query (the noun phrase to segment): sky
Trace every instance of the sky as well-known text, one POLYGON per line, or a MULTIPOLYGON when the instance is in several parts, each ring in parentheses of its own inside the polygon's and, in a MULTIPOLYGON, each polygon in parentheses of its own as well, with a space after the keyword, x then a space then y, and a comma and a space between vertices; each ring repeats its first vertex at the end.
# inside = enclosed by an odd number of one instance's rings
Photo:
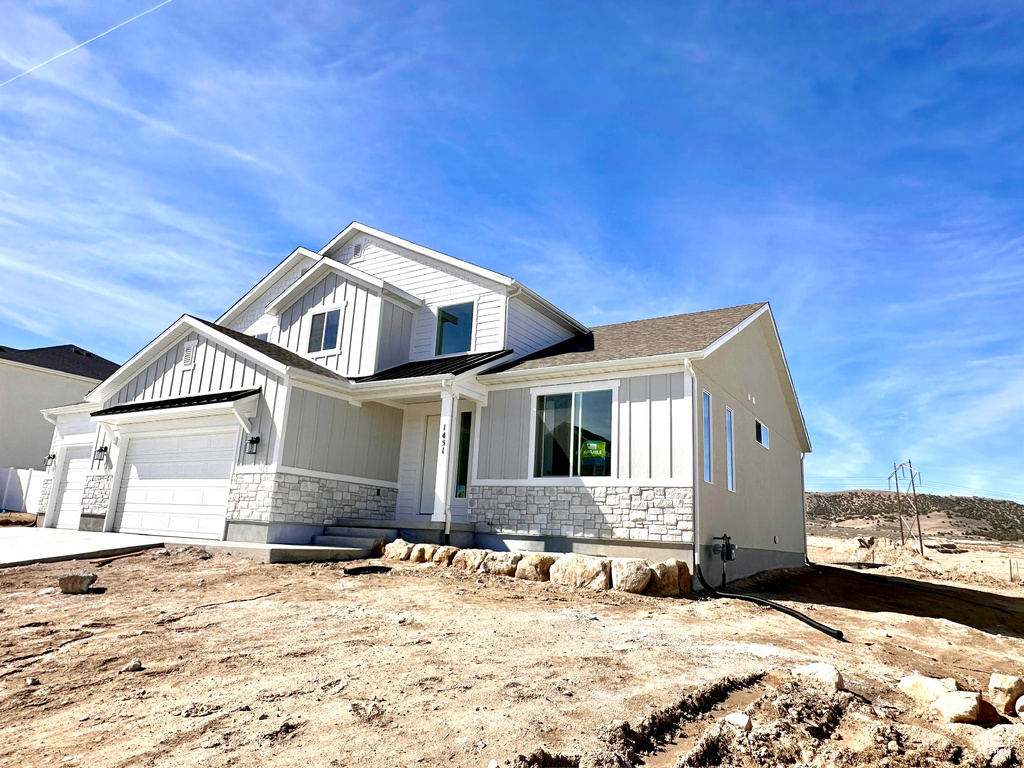
MULTIPOLYGON (((768 300, 772 305, 813 444, 806 463, 807 489, 884 488, 894 461, 914 460, 927 491, 1024 499, 1024 4, 1018 0, 913 3, 683 2, 291 2, 176 0, 0 88, 0 343, 18 348, 74 343, 122 363, 183 313, 214 319, 297 246, 319 249, 353 219, 517 278, 589 326, 768 300)), ((0 0, 0 82, 154 7, 157 0, 0 0)))

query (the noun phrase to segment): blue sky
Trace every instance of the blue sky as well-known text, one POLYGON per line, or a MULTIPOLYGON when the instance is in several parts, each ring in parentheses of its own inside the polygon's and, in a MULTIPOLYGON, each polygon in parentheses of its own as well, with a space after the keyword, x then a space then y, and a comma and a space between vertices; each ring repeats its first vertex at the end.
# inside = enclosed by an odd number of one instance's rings
MULTIPOLYGON (((0 343, 21 347, 73 342, 122 362, 183 312, 214 318, 298 244, 317 249, 354 219, 516 277, 590 325, 759 301, 771 300, 815 447, 807 462, 808 488, 882 487, 893 462, 910 458, 922 469, 926 489, 1024 498, 1024 4, 1019 2, 845 3, 329 3, 177 0, 0 89, 0 343)), ((153 6, 153 0, 0 0, 0 80, 5 80, 153 6)))

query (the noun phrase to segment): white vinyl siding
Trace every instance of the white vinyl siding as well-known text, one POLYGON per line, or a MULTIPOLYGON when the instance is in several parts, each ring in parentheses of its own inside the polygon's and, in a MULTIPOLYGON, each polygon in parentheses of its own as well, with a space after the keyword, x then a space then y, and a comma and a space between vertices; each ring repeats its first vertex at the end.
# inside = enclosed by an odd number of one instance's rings
POLYGON ((506 347, 514 349, 514 357, 520 357, 550 346, 571 337, 573 332, 560 325, 529 305, 519 298, 509 299, 508 335, 506 347))
POLYGON ((265 324, 276 325, 276 319, 266 313, 266 308, 317 262, 312 256, 302 260, 260 294, 253 297, 238 318, 228 324, 231 329, 245 333, 252 333, 251 329, 258 324, 262 331, 265 324))
POLYGON ((381 306, 380 337, 380 345, 377 363, 377 371, 382 370, 396 366, 409 361, 413 318, 412 312, 385 299, 381 306))

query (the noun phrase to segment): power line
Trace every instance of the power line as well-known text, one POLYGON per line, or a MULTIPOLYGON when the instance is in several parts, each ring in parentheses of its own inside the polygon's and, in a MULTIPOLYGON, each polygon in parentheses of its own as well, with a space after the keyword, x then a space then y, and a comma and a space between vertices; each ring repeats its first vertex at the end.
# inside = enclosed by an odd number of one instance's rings
POLYGON ((173 1, 171 0, 164 0, 161 3, 125 21, 118 24, 102 33, 71 48, 59 54, 16 75, 0 84, 1 88, 18 79, 37 70, 42 67, 124 26, 142 17, 173 1))

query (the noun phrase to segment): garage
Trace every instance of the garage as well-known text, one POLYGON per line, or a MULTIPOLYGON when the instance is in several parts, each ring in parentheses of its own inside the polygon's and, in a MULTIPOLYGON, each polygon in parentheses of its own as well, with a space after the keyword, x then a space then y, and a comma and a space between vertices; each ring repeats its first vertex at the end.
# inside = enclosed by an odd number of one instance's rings
POLYGON ((128 440, 113 529, 121 532, 221 540, 224 534, 229 488, 238 442, 238 429, 198 434, 132 437, 128 440))
POLYGON ((80 522, 86 477, 91 465, 92 450, 89 446, 71 447, 66 451, 64 469, 60 476, 62 480, 57 492, 54 509, 56 528, 78 530, 80 522))

